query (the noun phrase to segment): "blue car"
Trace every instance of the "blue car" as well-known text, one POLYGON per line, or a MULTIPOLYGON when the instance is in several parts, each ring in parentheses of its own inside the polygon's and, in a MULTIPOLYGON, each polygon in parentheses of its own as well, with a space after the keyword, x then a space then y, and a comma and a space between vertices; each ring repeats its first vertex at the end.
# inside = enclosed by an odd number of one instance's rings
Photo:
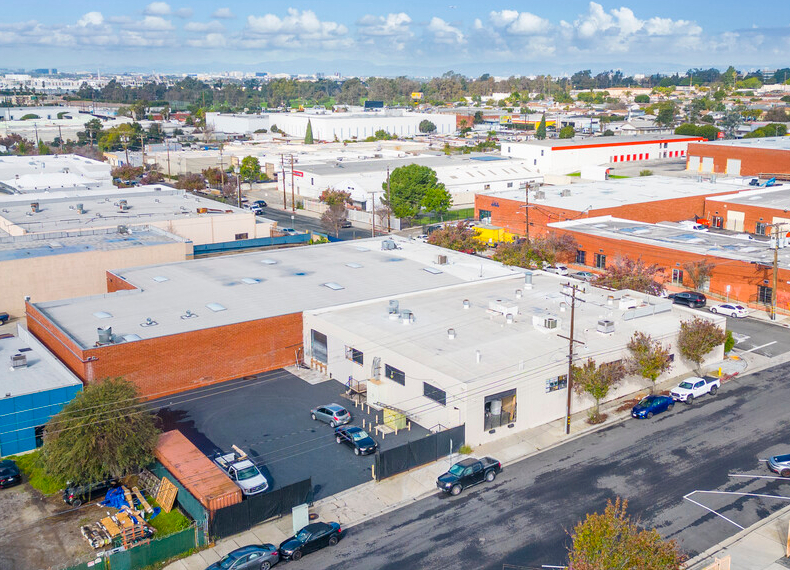
POLYGON ((632 408, 631 416, 635 418, 645 418, 650 419, 656 414, 672 409, 674 405, 674 401, 670 396, 656 395, 650 395, 642 399, 637 405, 632 408))

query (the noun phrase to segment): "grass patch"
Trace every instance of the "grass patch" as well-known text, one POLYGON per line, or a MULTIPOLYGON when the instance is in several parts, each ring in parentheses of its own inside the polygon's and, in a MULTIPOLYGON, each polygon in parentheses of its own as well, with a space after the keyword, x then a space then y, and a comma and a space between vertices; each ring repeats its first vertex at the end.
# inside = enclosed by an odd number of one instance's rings
POLYGON ((461 454, 468 455, 472 453, 472 448, 468 445, 465 444, 460 447, 459 452, 461 454))
POLYGON ((575 172, 571 173, 565 175, 567 176, 572 177, 580 177, 581 175, 581 173, 579 172, 575 172))
MULTIPOLYGON (((156 529, 156 536, 159 538, 166 536, 187 528, 191 525, 190 519, 180 512, 179 508, 174 508, 167 514, 163 510, 154 518, 147 522, 156 529)), ((147 497, 146 499, 152 507, 159 506, 154 499, 147 497)))
POLYGON ((474 217, 474 208, 462 208, 464 209, 450 210, 440 217, 434 214, 423 214, 416 217, 411 221, 412 227, 422 225, 428 225, 441 222, 442 221, 453 221, 457 220, 470 219, 474 217))
POLYGON ((611 179, 624 179, 629 178, 629 176, 619 175, 609 175, 608 178, 611 179))
POLYGON ((54 494, 65 488, 66 482, 58 478, 47 475, 40 460, 40 451, 36 451, 26 454, 8 457, 8 459, 13 459, 19 468, 25 475, 29 484, 44 495, 49 495, 54 494))

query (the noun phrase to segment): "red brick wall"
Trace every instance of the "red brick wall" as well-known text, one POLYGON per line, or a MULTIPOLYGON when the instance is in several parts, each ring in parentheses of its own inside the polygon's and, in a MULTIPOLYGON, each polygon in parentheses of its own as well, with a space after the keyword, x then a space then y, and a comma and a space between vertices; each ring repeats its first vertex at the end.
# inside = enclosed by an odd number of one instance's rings
POLYGON ((295 363, 296 350, 302 346, 302 314, 297 313, 174 335, 125 343, 89 348, 83 351, 71 341, 50 321, 33 307, 28 305, 28 328, 75 373, 87 383, 110 377, 124 377, 135 383, 145 398, 153 398, 280 368, 295 363))
MULTIPOLYGON (((729 299, 758 306, 766 307, 757 303, 759 285, 771 286, 772 278, 772 268, 765 266, 758 266, 745 261, 740 261, 712 256, 704 256, 689 252, 634 242, 626 239, 596 236, 573 231, 556 229, 555 231, 569 233, 575 237, 581 249, 586 252, 586 264, 594 267, 596 253, 601 253, 607 256, 607 264, 613 262, 619 255, 635 259, 641 257, 644 262, 658 265, 664 269, 663 282, 671 282, 672 268, 683 269, 683 263, 697 261, 703 259, 715 265, 711 276, 710 293, 723 297, 727 296, 726 286, 730 284, 729 299)), ((790 278, 790 271, 780 268, 778 277, 777 308, 785 313, 790 309, 790 287, 787 283, 790 278)), ((690 286, 688 279, 684 274, 685 283, 690 286)))
MULTIPOLYGON (((722 202, 706 201, 706 211, 705 215, 707 219, 711 220, 713 215, 723 217, 726 224, 728 216, 728 211, 731 210, 744 213, 743 231, 751 233, 755 232, 757 222, 772 223, 774 216, 787 219, 790 218, 790 212, 784 210, 771 208, 761 207, 756 205, 734 204, 727 204, 722 202)), ((785 230, 789 229, 785 226, 785 230)))
POLYGON ((116 275, 109 271, 106 272, 107 280, 107 287, 108 293, 115 292, 119 290, 133 290, 138 288, 136 287, 121 277, 116 275))
POLYGON ((762 173, 773 173, 790 174, 790 151, 750 148, 698 143, 689 143, 688 155, 700 157, 700 161, 705 157, 714 158, 714 173, 725 173, 728 158, 741 160, 741 175, 746 176, 756 175, 762 173))

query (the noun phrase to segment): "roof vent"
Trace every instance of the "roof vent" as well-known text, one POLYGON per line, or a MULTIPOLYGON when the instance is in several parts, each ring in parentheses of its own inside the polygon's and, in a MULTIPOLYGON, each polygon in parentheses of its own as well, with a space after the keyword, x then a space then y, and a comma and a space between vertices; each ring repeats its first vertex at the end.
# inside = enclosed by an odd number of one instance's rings
POLYGON ((118 225, 117 228, 117 233, 122 235, 129 234, 129 228, 125 225, 118 225))
POLYGON ((404 325, 408 325, 412 324, 415 320, 414 313, 410 310, 401 310, 400 317, 401 321, 404 325))
POLYGON ((482 355, 480 350, 477 350, 475 351, 476 363, 481 363, 482 359, 482 355))
POLYGON ((128 203, 126 199, 121 199, 119 202, 119 210, 123 212, 129 210, 129 208, 128 203))
POLYGON ((571 195, 571 189, 567 188, 565 188, 561 190, 560 195, 562 197, 570 197, 571 195))
POLYGON ((611 320, 606 319, 598 320, 596 331, 605 334, 611 334, 615 332, 615 322, 611 320))
POLYGON ((113 341, 112 327, 108 327, 104 328, 102 327, 97 328, 98 340, 99 345, 111 344, 113 341))
POLYGON ((468 299, 464 299, 463 302, 463 308, 465 309, 469 309, 470 307, 470 302, 468 299))
POLYGON ((438 255, 437 258, 437 264, 440 265, 445 265, 449 262, 448 261, 447 255, 438 255))
POLYGON ((11 356, 11 366, 12 370, 14 369, 23 368, 27 367, 27 359, 26 354, 18 353, 11 356))
POLYGON ((37 202, 33 202, 29 205, 31 206, 31 210, 33 213, 37 213, 40 211, 39 208, 39 203, 37 202))
POLYGON ((449 328, 447 332, 448 336, 448 340, 449 338, 451 340, 456 338, 456 332, 454 328, 449 328))
POLYGON ((541 200, 546 198, 545 191, 543 190, 536 190, 534 194, 534 199, 538 199, 541 200))
POLYGON ((509 324, 513 324, 514 320, 514 316, 512 313, 508 313, 506 316, 506 323, 509 324))
POLYGON ((521 289, 517 289, 515 292, 515 295, 517 299, 523 298, 522 297, 522 291, 521 289))
POLYGON ((148 327, 157 326, 158 324, 157 322, 152 319, 153 318, 148 317, 145 322, 140 324, 140 326, 144 327, 148 327))
POLYGON ((525 289, 532 289, 533 285, 533 273, 530 271, 526 271, 525 274, 525 289))
POLYGON ((83 214, 86 212, 83 206, 83 203, 79 203, 76 205, 76 209, 79 214, 83 214))
POLYGON ((389 303, 388 313, 390 319, 397 320, 400 315, 399 304, 399 300, 390 300, 389 303))
POLYGON ((198 317, 198 315, 194 313, 190 310, 186 310, 184 314, 179 317, 184 320, 198 317))

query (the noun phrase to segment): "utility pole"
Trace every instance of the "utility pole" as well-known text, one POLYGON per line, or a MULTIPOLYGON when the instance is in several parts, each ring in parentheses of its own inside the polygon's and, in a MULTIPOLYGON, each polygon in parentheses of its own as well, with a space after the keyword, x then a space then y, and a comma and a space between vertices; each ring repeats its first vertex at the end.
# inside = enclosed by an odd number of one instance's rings
POLYGON ((169 141, 165 140, 167 156, 168 174, 168 179, 172 178, 171 177, 170 157, 169 148, 169 141))
POLYGON ((391 206, 390 189, 390 169, 388 165, 387 170, 387 181, 386 179, 387 189, 386 193, 387 199, 387 215, 388 229, 388 233, 391 233, 391 216, 392 210, 391 206))
POLYGON ((378 191, 370 192, 372 199, 372 204, 371 233, 371 237, 375 237, 375 218, 376 214, 375 201, 376 194, 379 193, 378 191))
POLYGON ((61 126, 59 124, 58 126, 59 133, 60 149, 61 153, 63 153, 63 142, 61 126))
POLYGON ((566 435, 570 434, 571 412, 571 407, 573 379, 574 343, 584 344, 583 342, 574 339, 575 309, 577 302, 585 302, 576 294, 582 292, 580 285, 569 283, 563 284, 563 295, 569 299, 571 310, 569 336, 557 335, 569 341, 568 367, 567 382, 567 395, 565 425, 564 431, 566 435))
POLYGON ((224 174, 223 151, 223 144, 220 143, 219 147, 220 161, 221 181, 220 190, 224 189, 224 174))
POLYGON ((281 155, 282 172, 283 194, 283 210, 287 209, 286 190, 285 171, 284 160, 284 156, 282 153, 281 155))
POLYGON ((144 140, 144 136, 141 132, 140 136, 141 142, 142 162, 142 166, 145 172, 145 157, 144 140))
POLYGON ((296 212, 295 203, 295 198, 294 165, 294 158, 293 154, 290 155, 291 163, 291 172, 292 194, 292 212, 296 212))

